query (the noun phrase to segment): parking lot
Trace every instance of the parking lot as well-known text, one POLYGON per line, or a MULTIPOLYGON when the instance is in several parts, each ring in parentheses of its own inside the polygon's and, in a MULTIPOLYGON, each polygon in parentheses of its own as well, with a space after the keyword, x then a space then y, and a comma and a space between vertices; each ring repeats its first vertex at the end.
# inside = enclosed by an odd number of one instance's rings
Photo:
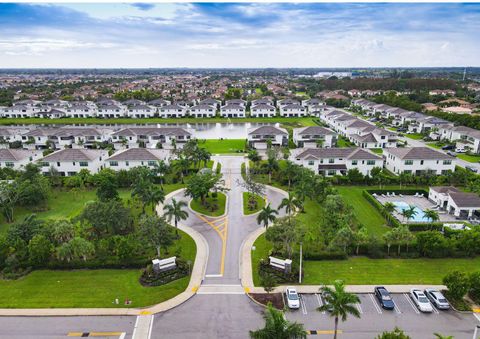
MULTIPOLYGON (((341 337, 346 338, 372 339, 381 332, 393 330, 396 325, 413 338, 425 339, 434 338, 433 332, 437 332, 446 335, 453 335, 455 339, 472 339, 475 328, 480 322, 472 313, 464 314, 452 310, 442 311, 435 308, 433 313, 421 313, 410 298, 408 293, 391 295, 395 303, 395 310, 384 310, 380 305, 373 294, 358 294, 360 301, 356 306, 360 314, 360 319, 350 316, 345 323, 339 322, 339 328, 342 332, 341 337)), ((304 324, 305 329, 311 331, 317 331, 317 335, 325 335, 333 333, 334 319, 326 312, 319 312, 315 310, 324 303, 320 294, 300 294, 300 309, 287 312, 287 318, 304 324)))

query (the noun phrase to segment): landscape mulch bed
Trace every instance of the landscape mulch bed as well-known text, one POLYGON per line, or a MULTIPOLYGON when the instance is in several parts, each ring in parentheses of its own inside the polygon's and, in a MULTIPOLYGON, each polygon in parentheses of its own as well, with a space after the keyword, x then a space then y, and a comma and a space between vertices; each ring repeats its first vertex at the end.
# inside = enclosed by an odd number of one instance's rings
POLYGON ((284 302, 283 295, 280 293, 256 293, 254 294, 250 294, 251 297, 258 302, 264 305, 266 305, 270 302, 276 308, 281 310, 284 309, 284 302))

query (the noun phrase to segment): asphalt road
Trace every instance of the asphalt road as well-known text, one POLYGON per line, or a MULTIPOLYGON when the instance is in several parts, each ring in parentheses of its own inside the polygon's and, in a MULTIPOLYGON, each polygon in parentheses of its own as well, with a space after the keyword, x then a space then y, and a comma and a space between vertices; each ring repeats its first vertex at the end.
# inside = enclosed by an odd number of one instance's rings
MULTIPOLYGON (((425 339, 434 338, 433 333, 437 332, 444 335, 452 335, 456 339, 472 339, 475 327, 480 324, 479 320, 473 314, 464 314, 453 311, 436 311, 430 314, 420 313, 412 302, 408 294, 393 294, 392 297, 396 305, 395 310, 390 311, 382 309, 372 294, 359 294, 360 304, 356 305, 361 314, 360 319, 350 316, 345 323, 339 322, 339 328, 342 332, 341 338, 372 339, 384 331, 391 331, 397 326, 403 330, 414 339, 425 339)), ((323 303, 319 294, 301 294, 301 309, 287 312, 287 318, 292 321, 296 321, 304 324, 306 330, 316 330, 324 334, 332 332, 334 328, 334 319, 326 312, 322 313, 315 310, 323 303)))

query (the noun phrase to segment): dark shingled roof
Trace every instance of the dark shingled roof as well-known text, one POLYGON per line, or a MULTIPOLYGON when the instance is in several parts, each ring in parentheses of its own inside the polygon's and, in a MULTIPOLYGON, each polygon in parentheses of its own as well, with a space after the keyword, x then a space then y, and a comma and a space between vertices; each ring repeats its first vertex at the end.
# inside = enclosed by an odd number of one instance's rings
POLYGON ((262 127, 255 128, 248 132, 249 135, 257 134, 266 135, 266 134, 271 135, 288 135, 288 133, 286 130, 272 126, 260 126, 262 127))
POLYGON ((133 161, 136 160, 140 161, 163 160, 168 156, 169 152, 165 150, 150 149, 142 148, 130 148, 123 151, 116 153, 106 160, 129 160, 133 161))
POLYGON ((336 133, 331 130, 320 126, 307 126, 309 127, 300 128, 298 134, 301 135, 312 135, 312 134, 316 135, 320 134, 321 135, 335 134, 336 133))
POLYGON ((402 159, 414 160, 431 159, 436 160, 440 160, 453 159, 446 154, 432 149, 427 147, 412 147, 410 148, 406 147, 404 148, 390 148, 386 149, 386 153, 387 152, 402 159))
POLYGON ((471 207, 476 207, 480 209, 480 197, 475 193, 453 192, 449 194, 449 195, 458 207, 468 207, 473 208, 471 207))

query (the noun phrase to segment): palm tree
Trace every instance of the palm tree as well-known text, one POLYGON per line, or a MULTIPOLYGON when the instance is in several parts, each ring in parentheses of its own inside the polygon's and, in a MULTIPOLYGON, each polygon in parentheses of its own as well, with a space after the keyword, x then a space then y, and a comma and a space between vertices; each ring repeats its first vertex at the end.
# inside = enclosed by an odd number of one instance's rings
POLYGON ((172 219, 174 219, 174 223, 176 230, 176 234, 178 237, 178 221, 185 220, 187 219, 189 214, 182 208, 187 206, 187 204, 185 201, 179 201, 177 202, 175 198, 172 198, 172 200, 170 204, 165 205, 163 209, 164 209, 165 213, 164 214, 168 221, 171 222, 172 219))
POLYGON ((291 180, 296 176, 298 172, 298 168, 297 165, 290 161, 288 161, 287 160, 286 165, 282 172, 282 175, 286 177, 288 181, 288 187, 290 191, 291 184, 291 180))
POLYGON ((411 205, 409 205, 408 210, 408 214, 409 216, 407 217, 407 221, 417 215, 418 213, 415 206, 411 205))
POLYGON ((285 317, 282 311, 277 310, 269 303, 263 317, 264 317, 265 321, 265 327, 261 329, 254 331, 249 332, 251 338, 256 339, 302 339, 307 338, 307 334, 303 327, 303 325, 295 322, 293 323, 289 322, 285 317))
POLYGON ((163 187, 164 182, 166 174, 168 174, 170 171, 171 170, 169 165, 163 160, 160 160, 155 166, 153 170, 155 174, 159 176, 160 178, 160 185, 163 187))
POLYGON ((266 205, 268 206, 263 207, 257 217, 257 222, 259 225, 263 223, 264 227, 267 229, 270 222, 274 222, 278 213, 278 211, 270 207, 270 204, 266 205))
MULTIPOLYGON (((385 217, 386 215, 390 215, 394 212, 395 208, 395 205, 391 202, 386 202, 383 207, 383 210, 385 214, 385 217)), ((389 225, 391 219, 388 217, 386 217, 388 223, 389 225)))
POLYGON ((155 211, 155 206, 159 203, 163 203, 165 198, 165 194, 162 188, 161 188, 157 186, 150 186, 150 188, 147 192, 147 196, 146 198, 147 204, 153 205, 152 206, 152 211, 155 211))
POLYGON ((277 170, 278 170, 279 167, 278 162, 275 158, 271 157, 270 156, 267 160, 267 162, 265 165, 265 167, 268 173, 269 177, 269 182, 271 185, 272 177, 272 173, 277 170))
POLYGON ((390 248, 392 244, 395 240, 395 235, 393 231, 387 231, 383 236, 384 239, 387 245, 387 255, 391 254, 390 253, 390 248))
POLYGON ((287 198, 283 198, 278 208, 279 209, 285 208, 285 210, 289 217, 289 223, 291 219, 291 216, 293 213, 297 208, 301 208, 301 204, 300 200, 297 199, 295 195, 289 192, 288 196, 287 198))
POLYGON ((333 285, 333 288, 326 286, 324 286, 320 289, 325 299, 325 303, 316 310, 321 312, 328 311, 330 315, 335 318, 334 339, 337 339, 338 324, 339 318, 344 322, 350 314, 360 319, 360 312, 355 306, 355 304, 360 303, 359 297, 355 294, 346 292, 344 282, 340 280, 336 280, 333 285))
POLYGON ((175 167, 178 168, 179 171, 181 175, 181 179, 182 185, 184 182, 184 176, 190 167, 190 160, 187 158, 183 156, 181 156, 175 163, 175 167))
POLYGON ((435 222, 439 220, 439 216, 438 212, 430 209, 425 209, 424 212, 424 216, 430 220, 431 222, 435 222))

